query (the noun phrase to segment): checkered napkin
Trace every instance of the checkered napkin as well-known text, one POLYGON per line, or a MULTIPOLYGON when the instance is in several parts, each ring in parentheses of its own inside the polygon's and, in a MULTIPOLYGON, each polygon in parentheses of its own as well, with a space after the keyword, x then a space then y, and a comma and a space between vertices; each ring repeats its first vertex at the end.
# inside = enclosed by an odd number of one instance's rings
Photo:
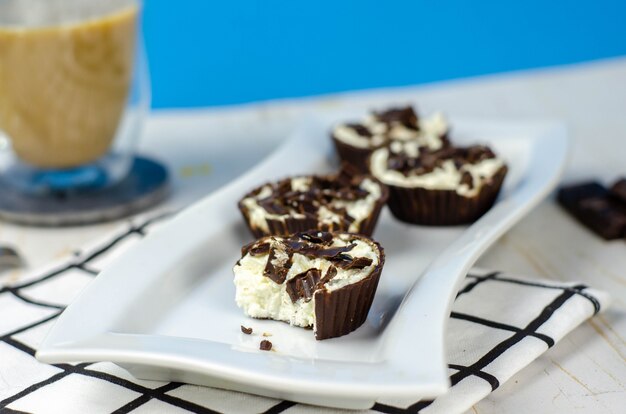
MULTIPOLYGON (((105 362, 49 365, 38 362, 34 357, 35 351, 55 320, 76 294, 88 284, 105 265, 161 223, 162 218, 132 223, 103 242, 86 249, 61 262, 22 277, 9 273, 0 274, 0 412, 59 413, 140 413, 145 412, 168 413, 274 413, 335 412, 330 410, 240 393, 184 384, 137 380, 114 364, 105 362)), ((487 272, 475 269, 469 274, 455 301, 447 334, 449 370, 452 387, 448 393, 433 401, 381 401, 368 412, 397 413, 461 413, 483 398, 557 342, 575 327, 607 306, 608 295, 575 283, 555 283, 519 278, 496 272, 487 272)))

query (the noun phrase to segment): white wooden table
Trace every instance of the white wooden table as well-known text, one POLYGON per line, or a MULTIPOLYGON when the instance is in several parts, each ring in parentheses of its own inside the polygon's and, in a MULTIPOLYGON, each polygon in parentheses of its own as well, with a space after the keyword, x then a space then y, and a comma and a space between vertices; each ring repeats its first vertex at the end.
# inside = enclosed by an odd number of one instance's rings
MULTIPOLYGON (((156 112, 149 120, 142 143, 142 151, 166 161, 173 171, 174 192, 167 208, 184 206, 204 195, 251 166, 292 130, 302 116, 312 112, 327 112, 347 108, 366 109, 416 100, 422 113, 442 109, 452 116, 495 118, 541 118, 562 119, 569 124, 573 147, 564 182, 596 177, 608 182, 626 173, 626 58, 582 65, 499 75, 413 87, 337 95, 319 98, 267 103, 220 109, 156 112), (257 144, 250 145, 246 137, 252 134, 258 138, 257 144)), ((578 225, 551 200, 546 202, 501 239, 480 261, 478 265, 559 280, 577 280, 610 292, 614 299, 613 307, 606 313, 586 323, 470 411, 476 413, 626 413, 626 241, 604 242, 578 225)), ((17 246, 31 269, 71 252, 85 243, 115 228, 117 223, 74 228, 52 229, 29 228, 0 223, 0 243, 17 246)), ((22 273, 18 271, 2 274, 0 278, 18 279, 22 273)))

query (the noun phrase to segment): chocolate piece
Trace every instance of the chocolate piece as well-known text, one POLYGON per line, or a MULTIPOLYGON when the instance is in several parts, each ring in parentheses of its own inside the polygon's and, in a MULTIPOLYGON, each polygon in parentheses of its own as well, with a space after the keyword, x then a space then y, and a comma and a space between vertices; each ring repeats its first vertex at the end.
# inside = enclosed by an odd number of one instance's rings
POLYGON ((354 269, 361 269, 371 265, 373 261, 369 258, 363 257, 353 257, 345 254, 337 256, 337 259, 335 263, 337 266, 345 270, 354 269))
POLYGON ((587 227, 605 239, 610 240, 626 237, 626 208, 610 197, 607 189, 597 182, 589 182, 581 184, 560 188, 558 195, 558 201, 565 209, 587 227))
POLYGON ((390 124, 396 122, 401 124, 409 128, 417 130, 419 129, 418 123, 418 119, 417 115, 411 105, 403 108, 393 108, 382 112, 374 113, 375 117, 380 121, 390 124))
POLYGON ((342 254, 348 252, 353 249, 357 245, 353 244, 345 246, 341 246, 326 248, 308 247, 304 247, 299 250, 295 250, 294 252, 311 257, 322 258, 330 258, 335 257, 342 254))
POLYGON ((372 135, 371 131, 366 127, 360 124, 353 123, 351 124, 346 124, 345 126, 354 130, 358 135, 367 137, 371 137, 372 135))
POLYGON ((327 283, 338 274, 337 268, 331 265, 327 270, 324 276, 320 281, 320 285, 323 285, 327 283))
POLYGON ((267 262, 263 274, 264 276, 268 277, 276 283, 281 284, 285 281, 286 276, 291 266, 291 253, 285 245, 275 246, 270 249, 267 262))
POLYGON ((288 211, 283 204, 281 204, 278 200, 271 198, 267 198, 259 201, 258 200, 258 204, 266 210, 269 214, 283 215, 288 213, 288 211))
POLYGON ((321 272, 317 269, 313 268, 306 271, 295 276, 286 282, 286 290, 291 299, 295 303, 299 298, 304 298, 305 302, 310 301, 313 296, 314 291, 318 288, 318 284, 321 278, 321 272))
POLYGON ((321 244, 328 244, 332 241, 333 237, 331 233, 327 232, 313 231, 308 232, 304 232, 299 234, 299 238, 303 239, 312 243, 321 244))
POLYGON ((255 241, 252 242, 245 245, 241 248, 241 253, 242 257, 246 255, 250 250, 253 247, 259 242, 255 240, 255 241))
POLYGON ((473 178, 471 174, 467 171, 464 171, 461 177, 460 184, 463 185, 467 185, 470 190, 473 189, 474 185, 473 182, 473 178))
POLYGON ((250 252, 250 254, 254 256, 258 256, 263 255, 268 253, 270 249, 270 244, 268 243, 262 243, 264 244, 257 245, 251 248, 249 252, 250 252))
POLYGON ((242 324, 240 327, 242 333, 249 335, 253 333, 253 329, 249 327, 244 327, 242 324))
POLYGON ((271 342, 267 340, 263 340, 260 342, 259 349, 265 351, 269 351, 271 350, 273 345, 272 342, 271 342))
POLYGON ((610 193, 613 198, 626 206, 626 178, 622 178, 614 183, 610 189, 610 193))

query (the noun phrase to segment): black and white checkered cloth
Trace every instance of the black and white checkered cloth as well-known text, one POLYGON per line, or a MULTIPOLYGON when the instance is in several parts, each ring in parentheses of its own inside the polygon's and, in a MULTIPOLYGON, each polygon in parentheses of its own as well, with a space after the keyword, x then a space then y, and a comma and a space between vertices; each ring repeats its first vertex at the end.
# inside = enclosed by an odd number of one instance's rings
MULTIPOLYGON (((168 413, 295 413, 317 411, 313 407, 251 395, 191 385, 138 380, 116 365, 107 362, 51 365, 40 363, 34 358, 35 351, 55 320, 78 292, 84 288, 106 264, 161 223, 163 218, 134 222, 107 239, 45 269, 17 278, 8 273, 0 276, 0 413, 141 413, 145 412, 168 413)), ((556 343, 575 327, 607 306, 608 295, 575 283, 555 283, 523 279, 496 272, 473 270, 456 298, 447 334, 449 369, 452 388, 448 393, 434 401, 380 401, 370 412, 395 413, 461 413, 483 398, 556 343)), ((334 412, 327 409, 319 408, 320 412, 334 412)))

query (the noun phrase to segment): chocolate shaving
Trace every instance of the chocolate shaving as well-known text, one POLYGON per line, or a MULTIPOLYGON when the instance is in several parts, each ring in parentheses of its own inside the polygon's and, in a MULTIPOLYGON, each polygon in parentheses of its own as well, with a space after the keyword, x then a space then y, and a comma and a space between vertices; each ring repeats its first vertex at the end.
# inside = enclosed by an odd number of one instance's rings
POLYGON ((366 137, 371 137, 372 135, 371 131, 366 127, 360 124, 345 124, 345 126, 354 130, 358 135, 366 137))
POLYGON ((262 244, 252 247, 249 252, 251 256, 258 256, 266 254, 270 251, 270 244, 268 243, 262 243, 262 244))
POLYGON ((306 232, 300 233, 297 237, 316 244, 328 244, 332 241, 333 237, 331 233, 327 232, 315 231, 306 232))
POLYGON ((347 255, 341 255, 336 257, 335 265, 345 270, 356 269, 361 269, 371 265, 373 263, 372 259, 364 257, 359 257, 355 258, 351 256, 347 255))
POLYGON ((253 333, 253 329, 249 327, 244 327, 242 324, 240 327, 242 333, 249 335, 253 333))
MULTIPOLYGON (((287 274, 291 266, 291 253, 287 248, 280 249, 276 247, 271 247, 266 265, 263 272, 264 276, 268 277, 276 283, 280 284, 284 283, 287 274), (280 252, 287 257, 282 260, 279 256, 280 252)), ((283 245, 282 247, 287 247, 283 245)))
POLYGON ((276 184, 276 189, 274 189, 280 193, 286 193, 292 191, 292 187, 291 180, 289 179, 285 179, 280 181, 276 184))
POLYGON ((321 274, 319 270, 315 268, 311 268, 306 271, 295 276, 286 282, 286 291, 294 303, 301 298, 304 298, 305 302, 310 301, 314 293, 317 288, 321 278, 321 274))
POLYGON ((260 342, 259 349, 265 351, 269 351, 271 350, 273 345, 272 342, 271 342, 267 340, 263 340, 260 342))
POLYGON ((316 290, 321 288, 336 276, 338 272, 336 267, 331 265, 327 270, 324 276, 322 278, 320 270, 313 268, 310 269, 293 277, 293 278, 286 282, 286 291, 294 303, 303 297, 306 303, 311 300, 316 290))
POLYGON ((258 201, 258 204, 268 212, 271 214, 282 215, 287 214, 288 210, 277 200, 272 198, 273 197, 269 197, 258 201))
POLYGON ((245 245, 241 248, 241 255, 242 257, 246 255, 250 250, 252 248, 257 244, 257 240, 252 242, 245 245))
POLYGON ((319 285, 322 286, 329 282, 333 278, 337 275, 338 272, 336 267, 332 265, 327 269, 326 273, 322 279, 320 280, 319 285))
POLYGON ((470 190, 474 188, 474 183, 472 175, 467 171, 465 171, 462 175, 460 180, 460 184, 463 185, 467 185, 470 190))
POLYGON ((409 128, 417 130, 419 129, 418 123, 418 119, 417 115, 411 105, 403 108, 394 108, 381 112, 375 112, 374 114, 377 119, 382 122, 389 124, 396 122, 401 124, 409 128))
POLYGON ((309 257, 320 258, 332 258, 350 251, 357 245, 353 243, 345 246, 341 246, 326 248, 319 248, 311 246, 309 247, 305 247, 295 252, 309 257))

